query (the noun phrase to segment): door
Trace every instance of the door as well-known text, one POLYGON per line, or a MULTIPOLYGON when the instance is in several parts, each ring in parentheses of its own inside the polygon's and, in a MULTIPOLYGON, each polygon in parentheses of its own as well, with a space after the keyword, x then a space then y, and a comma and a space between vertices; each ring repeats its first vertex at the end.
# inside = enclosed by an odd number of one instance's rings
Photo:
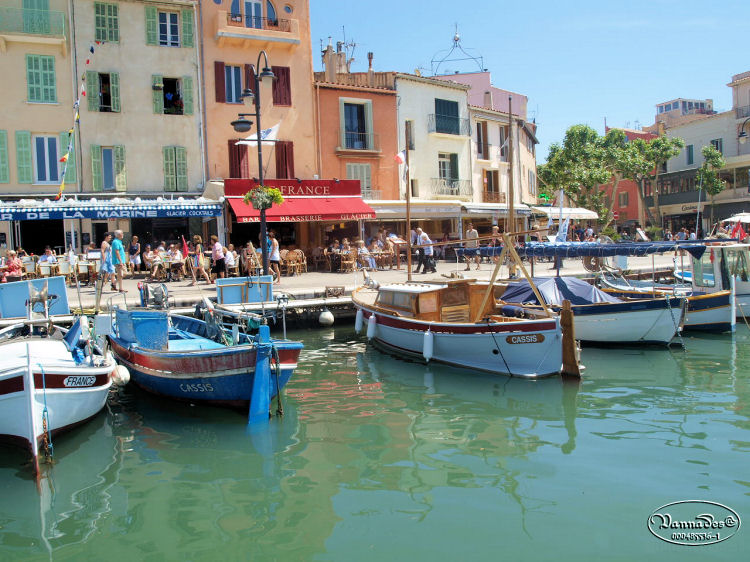
POLYGON ((49 6, 49 0, 23 0, 23 22, 24 32, 34 34, 50 34, 49 6))
POLYGON ((93 241, 97 247, 100 247, 105 235, 108 231, 108 224, 105 220, 105 222, 93 222, 93 241))
POLYGON ((245 27, 261 29, 263 28, 262 10, 262 2, 255 0, 245 0, 245 27))

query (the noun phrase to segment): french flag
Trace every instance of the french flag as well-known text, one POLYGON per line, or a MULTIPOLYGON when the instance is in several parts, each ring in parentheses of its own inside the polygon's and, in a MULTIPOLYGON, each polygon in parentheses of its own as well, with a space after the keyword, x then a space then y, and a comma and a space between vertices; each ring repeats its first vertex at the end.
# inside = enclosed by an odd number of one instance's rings
POLYGON ((394 158, 398 163, 399 164, 405 164, 406 162, 406 152, 404 151, 400 151, 400 152, 396 154, 394 158))

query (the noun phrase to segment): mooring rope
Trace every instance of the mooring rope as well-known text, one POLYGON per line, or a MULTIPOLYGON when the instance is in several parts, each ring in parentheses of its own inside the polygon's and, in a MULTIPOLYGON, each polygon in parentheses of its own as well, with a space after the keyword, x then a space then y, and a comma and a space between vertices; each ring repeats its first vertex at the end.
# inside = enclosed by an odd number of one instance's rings
MULTIPOLYGON (((44 406, 42 414, 42 418, 43 440, 45 452, 45 459, 48 463, 53 456, 54 451, 49 428, 49 417, 46 393, 46 377, 44 369, 41 363, 37 363, 41 371, 43 386, 43 394, 44 406)), ((36 439, 35 434, 32 438, 36 439)))

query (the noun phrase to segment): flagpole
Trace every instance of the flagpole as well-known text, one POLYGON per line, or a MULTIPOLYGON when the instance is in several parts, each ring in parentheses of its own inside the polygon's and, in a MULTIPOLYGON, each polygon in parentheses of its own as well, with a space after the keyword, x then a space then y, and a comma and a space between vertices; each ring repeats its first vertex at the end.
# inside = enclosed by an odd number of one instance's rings
MULTIPOLYGON (((514 232, 515 230, 514 188, 514 179, 513 150, 513 132, 512 103, 512 97, 508 95, 509 137, 509 148, 508 152, 509 158, 509 176, 508 211, 508 221, 510 225, 509 232, 514 232)), ((511 260, 509 264, 509 277, 515 274, 515 263, 511 260)))
POLYGON ((410 209, 411 198, 409 158, 410 137, 410 128, 405 121, 405 155, 406 177, 406 230, 407 252, 407 279, 410 283, 412 280, 412 256, 411 233, 411 207, 410 209))

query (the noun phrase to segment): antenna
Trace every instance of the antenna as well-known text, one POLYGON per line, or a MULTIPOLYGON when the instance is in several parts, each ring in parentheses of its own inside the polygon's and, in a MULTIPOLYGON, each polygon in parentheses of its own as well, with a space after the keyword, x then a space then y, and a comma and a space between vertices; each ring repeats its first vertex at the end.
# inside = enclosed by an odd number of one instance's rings
MULTIPOLYGON (((446 50, 437 52, 431 61, 431 75, 437 75, 441 65, 447 62, 456 62, 473 61, 477 66, 480 73, 486 71, 483 62, 483 58, 480 54, 473 55, 468 51, 475 52, 475 49, 465 49, 461 44, 461 37, 458 28, 457 22, 454 26, 455 30, 453 35, 451 48, 446 50), (458 58, 450 58, 455 55, 458 58)), ((449 73, 444 68, 443 73, 449 73)), ((458 71, 453 72, 458 73, 458 71)))

